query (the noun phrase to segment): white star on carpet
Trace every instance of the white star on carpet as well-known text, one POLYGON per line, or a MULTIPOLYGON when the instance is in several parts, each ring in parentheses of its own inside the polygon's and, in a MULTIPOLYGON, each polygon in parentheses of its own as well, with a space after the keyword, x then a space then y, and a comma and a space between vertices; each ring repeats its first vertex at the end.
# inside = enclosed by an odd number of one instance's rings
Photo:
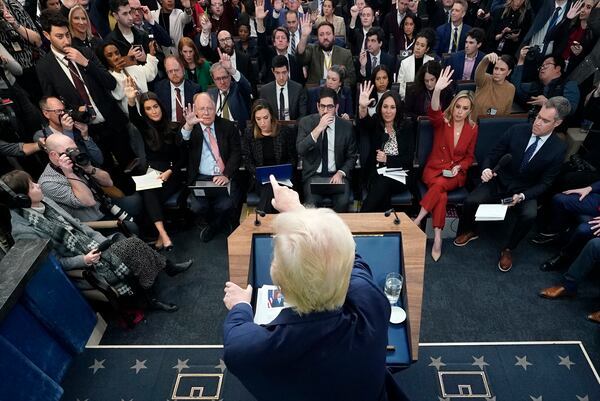
POLYGON ((589 401, 589 397, 590 396, 586 395, 582 397, 581 397, 577 395, 576 396, 578 400, 579 401, 589 401))
POLYGON ((530 395, 531 401, 543 401, 542 398, 541 394, 539 397, 534 397, 530 395))
POLYGON ((105 369, 104 365, 105 359, 101 361, 94 359, 94 364, 88 367, 88 369, 93 369, 93 374, 96 374, 98 370, 103 369, 105 369))
POLYGON ((146 369, 148 368, 145 366, 145 364, 147 360, 140 361, 137 359, 136 358, 136 362, 132 367, 131 365, 130 369, 135 369, 136 373, 137 375, 141 369, 146 369))
POLYGON ((436 368, 438 371, 442 366, 446 366, 446 364, 441 361, 441 359, 442 357, 435 358, 431 357, 430 356, 431 362, 428 366, 432 366, 436 368))
POLYGON ((450 399, 448 398, 443 398, 438 396, 438 401, 450 401, 450 399))
POLYGON ((486 401, 496 401, 496 396, 494 396, 490 398, 486 398, 486 401))
POLYGON ((222 374, 226 369, 226 366, 223 360, 221 359, 219 359, 219 364, 213 367, 220 370, 222 374))
POLYGON ((562 365, 566 367, 570 370, 571 369, 571 365, 575 365, 576 364, 572 362, 571 363, 570 358, 568 354, 566 357, 559 356, 560 360, 559 365, 562 365))
POLYGON ((515 356, 515 358, 517 359, 517 363, 516 361, 515 366, 521 366, 525 371, 527 370, 527 366, 532 366, 533 364, 527 361, 527 359, 526 355, 522 357, 515 356))
POLYGON ((178 357, 177 361, 178 359, 177 365, 176 365, 171 368, 179 370, 178 371, 178 373, 181 373, 182 370, 189 367, 187 363, 188 363, 189 359, 184 360, 180 360, 178 357))
POLYGON ((474 356, 471 357, 475 360, 474 361, 472 364, 474 366, 478 366, 482 371, 484 368, 484 366, 489 366, 489 364, 488 363, 484 361, 484 356, 479 357, 481 358, 477 358, 474 356))

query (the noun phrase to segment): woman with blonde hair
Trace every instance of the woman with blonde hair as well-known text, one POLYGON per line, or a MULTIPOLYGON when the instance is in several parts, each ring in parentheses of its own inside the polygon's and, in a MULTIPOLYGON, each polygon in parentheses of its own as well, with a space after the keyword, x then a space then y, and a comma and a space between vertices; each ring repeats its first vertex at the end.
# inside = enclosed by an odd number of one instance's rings
POLYGON ((478 132, 476 123, 471 118, 474 105, 474 94, 470 91, 461 91, 455 96, 447 109, 442 112, 440 105, 440 93, 451 84, 453 72, 450 67, 445 67, 435 85, 428 114, 434 129, 434 137, 433 146, 423 171, 422 180, 429 189, 420 202, 421 206, 420 212, 414 222, 419 225, 428 214, 432 213, 432 224, 434 228, 434 241, 431 253, 433 260, 437 261, 441 256, 442 240, 441 235, 445 222, 447 198, 447 192, 463 186, 466 180, 467 171, 474 159, 474 152, 478 132))
POLYGON ((287 401, 314 400, 407 400, 385 366, 390 304, 379 285, 374 281, 369 266, 355 252, 355 243, 350 229, 336 213, 329 209, 305 209, 299 202, 298 194, 291 189, 281 186, 271 177, 274 196, 273 206, 282 213, 274 219, 273 257, 270 272, 273 283, 279 286, 289 307, 283 308, 276 319, 267 325, 253 324, 253 311, 251 306, 252 286, 243 289, 231 282, 226 282, 224 302, 229 311, 224 324, 224 360, 228 368, 257 399, 273 399, 273 394, 284 394, 287 401))
POLYGON ((198 49, 194 43, 193 40, 187 37, 182 37, 178 45, 178 50, 179 56, 183 63, 185 68, 185 78, 188 79, 197 84, 201 87, 201 91, 206 91, 213 82, 210 73, 211 63, 201 56, 198 49))
POLYGON ((92 31, 89 16, 84 7, 80 5, 76 5, 70 9, 68 17, 69 24, 69 28, 72 38, 72 46, 87 47, 95 51, 102 43, 101 38, 92 34, 92 31))

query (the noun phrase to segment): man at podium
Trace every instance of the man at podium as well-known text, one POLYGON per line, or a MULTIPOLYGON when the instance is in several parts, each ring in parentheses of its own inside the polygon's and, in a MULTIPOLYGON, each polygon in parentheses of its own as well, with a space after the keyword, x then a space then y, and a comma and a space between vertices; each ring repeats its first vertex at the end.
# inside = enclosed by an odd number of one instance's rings
POLYGON ((273 206, 282 213, 276 219, 274 225, 274 248, 271 275, 274 284, 280 287, 286 302, 292 306, 283 309, 275 320, 265 325, 253 324, 253 311, 251 306, 252 286, 243 289, 231 282, 226 282, 224 302, 229 311, 224 324, 224 360, 230 372, 234 374, 258 400, 270 400, 407 400, 386 368, 386 350, 390 312, 390 304, 382 291, 373 280, 369 266, 355 252, 355 243, 350 230, 338 215, 328 209, 305 209, 299 202, 298 194, 289 188, 279 186, 271 175, 274 195, 273 206))

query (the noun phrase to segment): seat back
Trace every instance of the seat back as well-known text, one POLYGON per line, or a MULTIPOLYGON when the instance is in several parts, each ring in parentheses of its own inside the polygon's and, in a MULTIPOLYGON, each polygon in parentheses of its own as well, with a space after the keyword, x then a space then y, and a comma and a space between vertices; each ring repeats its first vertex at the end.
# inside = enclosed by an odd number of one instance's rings
POLYGON ((424 167, 426 163, 428 157, 431 152, 433 146, 434 130, 431 122, 428 117, 421 117, 423 116, 417 118, 417 139, 415 167, 424 167))
POLYGON ((481 164, 485 158, 498 142, 504 133, 511 127, 516 124, 527 123, 527 116, 487 116, 485 117, 480 117, 478 121, 478 137, 475 149, 475 159, 477 164, 481 164))
POLYGON ((456 91, 457 93, 463 90, 467 90, 475 92, 476 88, 476 85, 474 81, 470 80, 458 80, 456 84, 456 91))

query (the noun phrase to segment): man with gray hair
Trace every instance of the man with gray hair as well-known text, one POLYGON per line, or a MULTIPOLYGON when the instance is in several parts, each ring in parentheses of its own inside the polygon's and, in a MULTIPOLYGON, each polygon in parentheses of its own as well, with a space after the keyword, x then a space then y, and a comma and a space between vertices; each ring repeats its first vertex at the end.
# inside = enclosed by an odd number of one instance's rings
POLYGON ((503 203, 509 205, 510 219, 510 235, 502 249, 498 266, 503 273, 512 269, 512 252, 529 231, 537 215, 537 199, 548 190, 559 172, 566 153, 566 144, 553 133, 571 111, 569 102, 565 97, 556 96, 545 101, 533 123, 516 124, 505 133, 494 148, 487 156, 482 164, 481 184, 470 194, 465 202, 454 245, 461 247, 478 238, 475 223, 475 214, 480 204, 495 203, 503 203))
POLYGON ((252 90, 251 85, 244 75, 232 65, 230 56, 224 53, 220 53, 220 61, 211 66, 210 73, 216 87, 207 90, 216 105, 216 115, 230 121, 237 121, 241 132, 244 132, 246 121, 250 118, 249 114, 250 100, 252 90))

